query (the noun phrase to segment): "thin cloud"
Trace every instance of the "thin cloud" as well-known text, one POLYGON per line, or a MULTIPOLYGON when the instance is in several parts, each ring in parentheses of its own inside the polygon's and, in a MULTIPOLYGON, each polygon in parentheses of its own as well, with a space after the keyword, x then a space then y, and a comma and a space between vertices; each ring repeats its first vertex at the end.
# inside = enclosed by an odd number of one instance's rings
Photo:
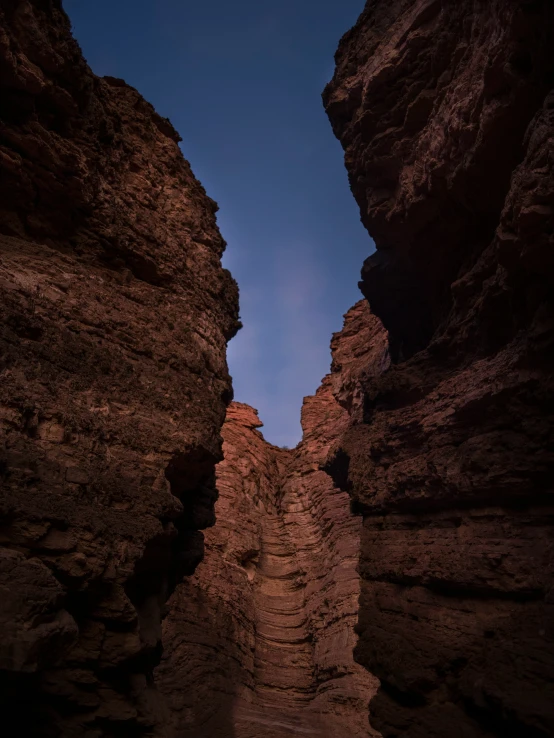
POLYGON ((329 339, 324 306, 326 287, 326 277, 320 267, 316 248, 308 243, 297 242, 275 250, 273 289, 268 293, 256 288, 241 292, 241 314, 245 327, 230 344, 228 357, 235 384, 236 398, 256 407, 265 426, 263 431, 269 441, 277 445, 295 446, 301 438, 300 411, 304 395, 315 393, 319 379, 328 371, 330 360, 328 347, 329 339))

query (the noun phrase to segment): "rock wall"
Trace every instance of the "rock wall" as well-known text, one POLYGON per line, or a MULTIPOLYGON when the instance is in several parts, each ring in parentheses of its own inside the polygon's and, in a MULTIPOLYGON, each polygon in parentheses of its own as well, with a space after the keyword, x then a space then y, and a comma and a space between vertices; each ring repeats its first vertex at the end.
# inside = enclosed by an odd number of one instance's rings
POLYGON ((161 620, 166 599, 185 574, 191 574, 204 553, 201 529, 214 523, 214 466, 221 458, 220 429, 232 394, 225 356, 226 343, 239 327, 236 285, 219 263, 225 244, 215 224, 216 205, 206 195, 179 151, 177 133, 137 92, 120 80, 95 77, 84 61, 59 0, 6 0, 0 7, 0 296, 2 311, 0 366, 0 689, 4 735, 84 737, 158 735, 165 717, 153 684, 152 672, 161 657, 161 620))
POLYGON ((334 337, 335 377, 327 376, 315 396, 306 398, 302 413, 303 440, 294 451, 270 446, 257 429, 261 424, 254 409, 238 403, 231 404, 223 431, 225 460, 218 465, 217 526, 206 534, 206 556, 195 575, 178 587, 170 603, 170 613, 164 624, 165 655, 155 677, 166 695, 177 738, 255 738, 262 734, 270 738, 300 735, 330 738, 346 734, 361 738, 373 735, 367 723, 367 702, 376 689, 376 680, 353 662, 354 632, 360 580, 356 571, 361 521, 350 514, 348 495, 336 488, 321 468, 332 445, 346 429, 349 416, 333 397, 332 385, 340 378, 352 388, 356 383, 357 362, 369 354, 387 364, 387 336, 362 301, 348 313, 343 332, 334 337))
MULTIPOLYGON (((351 410, 351 426, 334 449, 328 468, 364 518, 360 568, 362 580, 356 659, 381 679, 381 688, 371 704, 372 723, 386 737, 551 736, 554 732, 553 530, 552 483, 554 476, 553 392, 554 170, 554 5, 540 0, 392 0, 369 0, 356 26, 340 41, 335 76, 323 95, 327 111, 343 147, 352 190, 377 251, 363 266, 361 289, 388 331, 392 365, 383 371, 369 361, 359 400, 351 410)), ((347 407, 351 394, 347 389, 339 399, 347 407)))

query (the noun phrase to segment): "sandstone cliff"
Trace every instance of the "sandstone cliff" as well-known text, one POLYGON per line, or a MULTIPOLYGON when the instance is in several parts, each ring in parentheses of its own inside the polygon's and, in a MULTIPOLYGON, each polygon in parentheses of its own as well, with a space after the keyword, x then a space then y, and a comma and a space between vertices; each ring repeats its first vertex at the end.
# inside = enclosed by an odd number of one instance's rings
POLYGON ((118 79, 94 77, 83 59, 59 0, 6 0, 0 7, 0 295, 2 310, 0 369, 0 688, 4 735, 65 736, 157 735, 162 717, 151 674, 161 653, 161 618, 165 600, 184 575, 192 573, 204 549, 200 530, 214 523, 214 469, 221 456, 220 430, 232 393, 225 357, 226 342, 238 329, 237 287, 219 262, 225 245, 215 223, 216 204, 208 198, 179 151, 177 133, 137 92, 118 79))
POLYGON ((362 301, 347 314, 343 332, 334 337, 335 377, 327 376, 315 396, 306 398, 302 412, 303 440, 294 451, 269 446, 257 429, 261 424, 251 407, 233 402, 223 429, 225 459, 218 467, 217 526, 206 534, 206 556, 195 575, 179 586, 170 603, 170 613, 164 624, 165 656, 155 676, 167 698, 178 738, 228 737, 245 738, 309 735, 320 738, 349 735, 361 738, 373 735, 367 723, 367 702, 376 689, 376 680, 353 663, 354 632, 360 579, 356 571, 361 521, 350 514, 348 495, 336 488, 321 469, 331 446, 346 428, 349 416, 333 397, 333 381, 355 388, 358 361, 370 354, 372 362, 386 364, 388 352, 385 332, 362 301))
MULTIPOLYGON (((369 0, 356 26, 340 41, 335 77, 323 95, 327 111, 343 147, 352 190, 378 251, 364 265, 361 288, 389 333, 393 366, 381 372, 369 363, 360 401, 353 404, 350 428, 336 446, 328 468, 364 517, 360 568, 362 580, 356 659, 381 679, 381 689, 371 704, 372 724, 387 737, 553 736, 554 732, 554 672, 552 506, 553 459, 554 217, 554 4, 537 0, 453 1, 443 0, 369 0)), ((346 407, 350 403, 348 391, 339 398, 346 407)))

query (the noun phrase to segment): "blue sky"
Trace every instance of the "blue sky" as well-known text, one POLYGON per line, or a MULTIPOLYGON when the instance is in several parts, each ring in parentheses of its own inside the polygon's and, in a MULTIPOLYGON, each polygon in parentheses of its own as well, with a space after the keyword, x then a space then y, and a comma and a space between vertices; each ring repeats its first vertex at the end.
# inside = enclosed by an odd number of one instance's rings
POLYGON ((241 292, 241 317, 245 327, 229 345, 229 361, 237 400, 256 406, 265 425, 263 433, 272 444, 294 446, 300 438, 300 410, 303 396, 314 393, 330 365, 329 344, 332 332, 341 329, 343 313, 360 297, 357 286, 362 261, 373 249, 348 186, 341 147, 335 139, 321 103, 321 91, 334 72, 333 57, 341 35, 354 24, 364 5, 364 0, 234 0, 64 0, 75 34, 94 73, 122 77, 151 101, 161 115, 169 117, 183 138, 182 150, 211 197, 219 203, 218 224, 229 246, 223 261, 238 281, 241 292))

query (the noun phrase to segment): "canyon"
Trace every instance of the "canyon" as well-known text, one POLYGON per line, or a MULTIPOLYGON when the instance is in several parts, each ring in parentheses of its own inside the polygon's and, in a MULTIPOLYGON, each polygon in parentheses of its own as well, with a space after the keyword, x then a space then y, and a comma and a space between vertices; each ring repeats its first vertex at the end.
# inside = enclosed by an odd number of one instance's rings
POLYGON ((4 734, 44 737, 283 738, 290 735, 431 738, 546 738, 554 734, 554 633, 553 626, 554 332, 554 6, 545 0, 368 0, 356 26, 340 40, 334 77, 323 93, 325 109, 344 152, 351 188, 376 251, 363 265, 360 287, 364 297, 345 315, 344 328, 331 339, 331 371, 302 407, 302 441, 292 450, 265 442, 256 410, 234 400, 225 347, 240 327, 237 285, 220 263, 226 245, 216 223, 217 206, 193 175, 173 126, 123 80, 93 75, 74 39, 60 0, 4 0, 0 6, 0 293, 3 313, 0 342, 0 693, 4 734))
POLYGON ((170 614, 164 624, 165 655, 155 677, 175 722, 175 735, 184 738, 204 736, 247 738, 304 735, 332 738, 347 732, 356 738, 379 735, 368 727, 367 703, 378 682, 353 661, 359 585, 357 567, 361 520, 350 513, 348 495, 336 488, 322 468, 331 446, 348 427, 349 415, 333 396, 333 383, 356 385, 357 362, 368 359, 385 366, 389 358, 385 331, 362 300, 346 315, 344 330, 332 340, 336 368, 343 359, 342 370, 326 376, 315 396, 305 399, 302 414, 303 439, 295 449, 282 449, 268 444, 257 429, 261 424, 255 410, 244 404, 232 403, 223 429, 224 459, 216 470, 219 493, 216 526, 206 533, 206 556, 195 575, 179 586, 171 602, 170 614))

